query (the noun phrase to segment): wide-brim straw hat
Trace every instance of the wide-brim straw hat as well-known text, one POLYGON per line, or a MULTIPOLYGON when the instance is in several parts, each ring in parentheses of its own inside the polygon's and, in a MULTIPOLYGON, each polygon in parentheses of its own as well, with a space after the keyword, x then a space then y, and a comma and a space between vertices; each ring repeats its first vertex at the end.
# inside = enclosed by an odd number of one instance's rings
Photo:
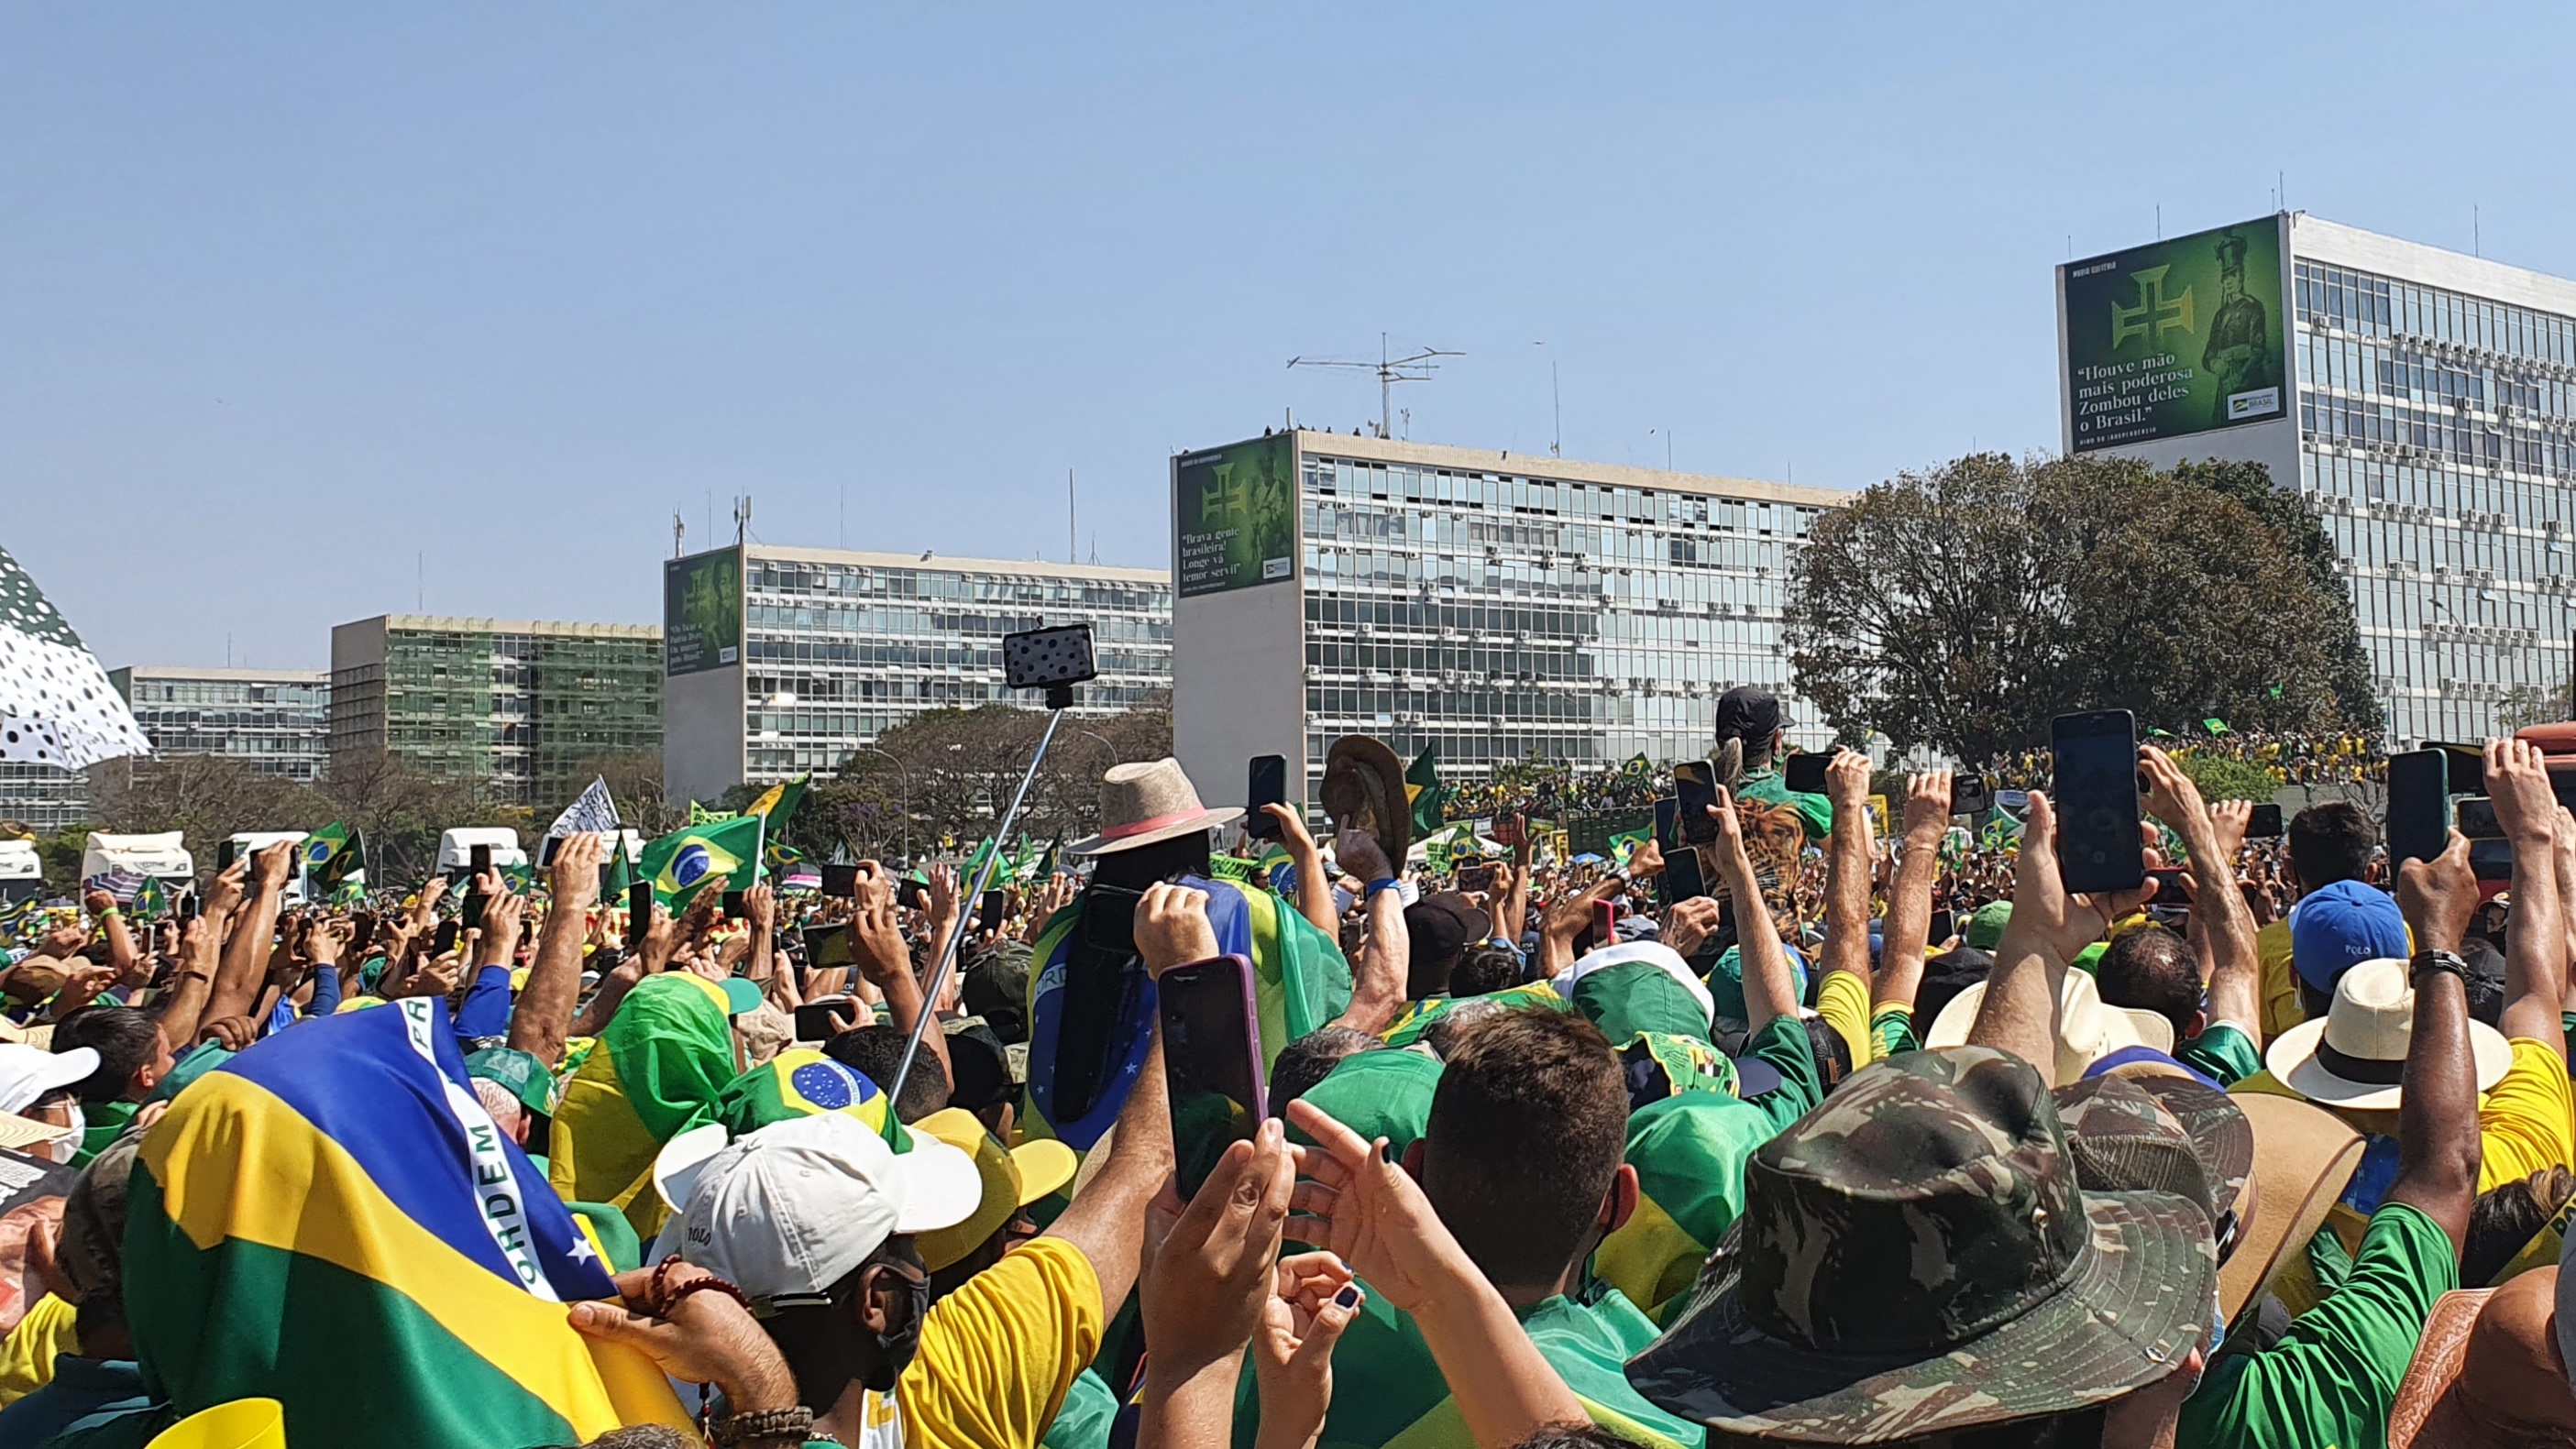
POLYGON ((1215 827, 1240 818, 1240 807, 1206 808, 1176 759, 1168 758, 1114 765, 1104 774, 1100 794, 1100 833, 1064 847, 1065 854, 1095 856, 1132 849, 1215 827))
MULTIPOLYGON (((2052 1074, 2052 1087, 2078 1082, 2093 1063, 2125 1048, 2144 1046, 2169 1054, 2175 1045, 2172 1023, 2160 1014, 2142 1009, 2114 1007, 2102 1002, 2092 974, 2070 966, 2062 978, 2056 1061, 2040 1065, 2052 1074)), ((1959 993, 1943 1008, 1922 1040, 1926 1050, 1965 1045, 1980 1011, 1988 983, 1980 982, 1959 993)))
POLYGON ((1355 735, 1336 740, 1329 752, 1319 790, 1320 800, 1338 830, 1353 830, 1369 834, 1391 862, 1401 868, 1411 845, 1412 810, 1401 761, 1390 747, 1376 738, 1355 735))
MULTIPOLYGON (((2339 977, 2328 1015, 2291 1026, 2267 1047, 2264 1063, 2272 1076, 2299 1096, 2331 1107, 2355 1110, 2392 1110, 2399 1107, 2416 997, 2405 960, 2391 957, 2358 962, 2339 977)), ((2497 1029, 2472 1019, 2467 1022, 2480 1094, 2492 1089, 2511 1066, 2512 1047, 2497 1029)))

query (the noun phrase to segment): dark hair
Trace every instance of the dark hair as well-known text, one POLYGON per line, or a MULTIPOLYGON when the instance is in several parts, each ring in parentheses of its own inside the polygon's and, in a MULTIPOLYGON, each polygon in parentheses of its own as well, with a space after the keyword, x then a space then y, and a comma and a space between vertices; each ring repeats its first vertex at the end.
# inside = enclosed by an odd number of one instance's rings
POLYGON ((2363 877, 2380 834, 2366 813, 2348 802, 2336 801, 2304 808, 2290 821, 2286 831, 2289 853, 2301 887, 2308 892, 2341 880, 2363 877))
MULTIPOLYGON (((862 1074, 882 1090, 890 1089, 900 1065, 907 1039, 905 1032, 890 1022, 856 1028, 836 1034, 822 1047, 826 1056, 862 1074)), ((951 1088, 937 1057, 926 1049, 918 1054, 901 1096, 894 1103, 898 1121, 909 1125, 948 1106, 951 1088)))
POLYGON ((1820 1085, 1827 1095, 1855 1070, 1849 1043, 1832 1025, 1819 1016, 1802 1016, 1800 1020, 1816 1063, 1820 1085))
POLYGON ((2460 954, 2469 971, 2466 987, 2466 999, 2471 1019, 2492 1027, 2499 1027, 2505 1000, 2506 962, 2496 943, 2481 935, 2470 934, 2463 939, 2460 954))
POLYGON ((2201 1008, 2203 986, 2194 954, 2183 937, 2162 925, 2150 925, 2127 931, 2112 940, 2098 962, 2096 973, 2100 999, 2111 1006, 2152 1011, 2172 1022, 2176 1044, 2192 1036, 2194 1018, 2201 1008))
POLYGON ((1517 953, 1508 947, 1489 942, 1467 950, 1450 974, 1449 986, 1452 997, 1469 998, 1490 994, 1522 984, 1522 963, 1517 953))
POLYGON ((2485 1288, 2519 1254, 2571 1195, 2576 1195, 2576 1175, 2565 1166, 2554 1165, 2523 1179, 2512 1180, 2477 1196, 2473 1204, 2464 1241, 2458 1282, 2464 1288, 2485 1288))
POLYGON ((1433 1020, 1420 1037, 1420 1042, 1444 1060, 1453 1055, 1469 1034, 1514 1009, 1503 1002, 1489 998, 1470 998, 1455 1003, 1433 1020))
POLYGON ((1437 1086, 1425 1131, 1422 1186, 1434 1209, 1488 1280, 1504 1291, 1551 1286, 1586 1245, 1622 1159, 1629 1099, 1621 1064, 1598 1028, 1577 1013, 1539 1010, 1516 1012, 1478 1026, 1449 1058, 1437 1086))
POLYGON ((1386 1048, 1386 1043, 1374 1035, 1345 1026, 1326 1026, 1287 1043, 1272 1064, 1268 1100, 1273 1115, 1283 1113, 1287 1104, 1305 1095, 1344 1059, 1361 1052, 1386 1048))
POLYGON ((1543 1425, 1510 1449, 1627 1449, 1633 1442, 1589 1421, 1543 1425))
POLYGON ((83 1046, 96 1050, 101 1060, 97 1070, 74 1086, 81 1101, 101 1103, 119 1100, 134 1088, 133 1074, 154 1062, 164 1047, 160 1026, 142 1012, 122 1005, 92 1004, 70 1011, 55 1026, 51 1049, 60 1054, 83 1046))

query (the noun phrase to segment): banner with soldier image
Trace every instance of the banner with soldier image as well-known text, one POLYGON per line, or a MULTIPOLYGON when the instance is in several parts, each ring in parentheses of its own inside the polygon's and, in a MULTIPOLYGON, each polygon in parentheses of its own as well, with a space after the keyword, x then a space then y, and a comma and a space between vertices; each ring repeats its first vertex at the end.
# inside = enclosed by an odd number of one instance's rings
POLYGON ((2284 307, 2282 219, 2268 217, 2060 266, 2059 275, 2069 446, 2075 453, 2285 418, 2290 405, 2287 322, 2284 307))

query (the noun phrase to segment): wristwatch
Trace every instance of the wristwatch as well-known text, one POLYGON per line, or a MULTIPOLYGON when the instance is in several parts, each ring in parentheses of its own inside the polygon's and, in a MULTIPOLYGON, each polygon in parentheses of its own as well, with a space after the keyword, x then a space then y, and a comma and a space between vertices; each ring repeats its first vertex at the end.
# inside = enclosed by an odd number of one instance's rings
POLYGON ((2440 950, 2425 950, 2415 954, 2409 961, 2409 984, 2420 982, 2428 972, 2446 972, 2458 978, 2465 989, 2470 981, 2469 969, 2464 959, 2455 952, 2440 950))

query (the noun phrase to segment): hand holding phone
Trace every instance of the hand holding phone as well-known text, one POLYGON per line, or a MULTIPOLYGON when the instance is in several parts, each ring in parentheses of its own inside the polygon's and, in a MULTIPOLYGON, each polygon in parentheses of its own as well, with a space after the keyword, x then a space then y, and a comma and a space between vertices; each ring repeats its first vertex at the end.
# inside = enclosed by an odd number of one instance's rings
POLYGON ((1783 785, 1792 793, 1823 794, 1827 792, 1827 772, 1833 754, 1828 752, 1794 753, 1788 756, 1783 767, 1783 785))
POLYGON ((656 903, 652 884, 648 881, 638 881, 630 885, 627 904, 629 913, 626 935, 626 946, 631 951, 640 949, 651 927, 656 903))
POLYGON ((2057 716, 2051 737, 2058 855, 2064 889, 2070 893, 2108 893, 2134 890, 2145 880, 2144 850, 2140 831, 2139 758, 2133 715, 2123 709, 2057 716))
POLYGON ((1245 834, 1256 839, 1278 839, 1281 835, 1281 824, 1265 810, 1264 806, 1285 803, 1286 761, 1284 755, 1272 754, 1253 757, 1250 761, 1244 821, 1245 834))
POLYGON ((1184 1201, 1195 1194, 1232 1141, 1251 1139, 1267 1111, 1251 962, 1241 955, 1228 955, 1166 969, 1156 983, 1179 1191, 1184 1201))
POLYGON ((1714 843, 1718 833, 1718 822, 1709 812, 1717 800, 1713 767, 1703 761, 1686 761, 1675 765, 1675 822, 1681 842, 1694 845, 1714 843))
POLYGON ((2449 766, 2447 752, 2438 748, 2425 748, 2390 756, 2388 763, 2386 841, 2391 872, 2411 858, 2429 861, 2439 858, 2447 846, 2449 766))

